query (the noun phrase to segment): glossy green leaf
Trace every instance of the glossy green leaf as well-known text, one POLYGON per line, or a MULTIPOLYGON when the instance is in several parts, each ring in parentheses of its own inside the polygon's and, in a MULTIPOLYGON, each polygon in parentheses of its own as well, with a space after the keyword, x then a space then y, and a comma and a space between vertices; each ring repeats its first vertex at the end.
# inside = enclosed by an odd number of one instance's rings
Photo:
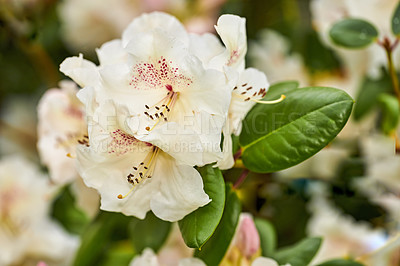
POLYGON ((275 253, 274 257, 280 265, 283 264, 291 264, 291 266, 307 266, 315 256, 322 242, 321 238, 307 238, 292 246, 284 248, 275 253))
POLYGON ((218 265, 224 256, 234 235, 238 222, 241 209, 241 204, 239 199, 236 194, 236 192, 232 190, 232 185, 226 185, 226 198, 224 212, 220 222, 217 228, 214 233, 211 237, 204 245, 199 251, 199 249, 195 250, 194 256, 199 258, 204 261, 208 265, 218 265))
POLYGON ((377 79, 373 79, 366 77, 363 81, 359 89, 358 94, 356 98, 354 110, 354 116, 355 120, 360 120, 374 108, 375 108, 378 100, 378 96, 382 93, 388 93, 392 91, 392 84, 389 76, 385 73, 381 78, 377 79))
POLYGON ((316 265, 319 266, 362 266, 364 265, 360 263, 352 260, 340 259, 335 259, 323 263, 321 264, 316 265))
POLYGON ((76 255, 75 260, 73 265, 77 266, 96 265, 100 260, 101 256, 104 252, 111 239, 113 230, 119 223, 119 220, 124 218, 122 214, 105 212, 101 212, 95 221, 87 228, 82 236, 81 246, 79 248, 76 255))
POLYGON ((223 177, 220 170, 209 165, 208 165, 199 169, 200 174, 203 178, 205 192, 207 193, 212 200, 210 203, 205 206, 198 209, 185 217, 178 223, 184 240, 187 246, 193 248, 201 248, 212 235, 220 222, 223 213, 225 202, 225 185, 223 177))
POLYGON ((273 172, 287 168, 297 164, 312 156, 324 147, 338 134, 345 124, 351 112, 353 102, 352 98, 343 91, 337 89, 321 87, 310 87, 292 90, 285 94, 287 98, 280 103, 272 105, 257 104, 249 113, 244 120, 242 132, 240 136, 240 143, 242 147, 242 159, 245 166, 251 171, 263 173, 273 172))
POLYGON ((133 218, 130 223, 128 229, 130 238, 135 250, 135 252, 140 253, 146 248, 151 248, 155 253, 159 250, 167 238, 169 234, 171 227, 171 223, 160 219, 155 216, 152 212, 148 212, 144 220, 133 218))
POLYGON ((331 38, 335 44, 348 48, 361 48, 366 46, 370 44, 377 39, 378 35, 377 29, 371 24, 365 20, 349 18, 350 19, 345 19, 333 25, 329 33, 331 38))
POLYGON ((297 81, 289 81, 285 82, 282 82, 276 83, 270 86, 266 95, 263 99, 268 101, 278 99, 282 94, 286 94, 289 92, 298 88, 299 84, 297 81))
POLYGON ((380 95, 378 100, 380 106, 382 110, 382 117, 381 126, 384 133, 389 135, 390 134, 396 129, 399 121, 400 113, 399 115, 400 108, 398 99, 394 96, 386 93, 380 95))
POLYGON ((400 36, 400 2, 397 6, 393 15, 391 24, 392 28, 392 32, 398 37, 400 36))
POLYGON ((255 218, 255 224, 260 237, 260 243, 262 252, 262 256, 267 257, 271 257, 275 251, 277 240, 276 233, 274 228, 272 224, 266 220, 258 218, 255 218))

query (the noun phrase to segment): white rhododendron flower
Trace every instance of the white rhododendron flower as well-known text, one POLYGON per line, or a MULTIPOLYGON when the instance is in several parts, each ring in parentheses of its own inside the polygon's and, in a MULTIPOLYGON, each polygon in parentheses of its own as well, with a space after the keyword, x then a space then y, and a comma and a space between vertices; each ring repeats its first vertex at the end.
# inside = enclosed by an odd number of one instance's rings
POLYGON ((128 133, 124 125, 115 120, 115 125, 109 125, 108 117, 119 118, 125 116, 118 113, 118 109, 111 101, 100 106, 91 116, 93 120, 89 123, 89 148, 83 145, 78 148, 77 155, 80 173, 87 185, 98 190, 101 195, 101 209, 111 211, 119 211, 127 215, 133 215, 143 219, 150 208, 158 218, 170 221, 176 221, 181 219, 187 214, 211 201, 204 191, 201 175, 190 165, 182 164, 158 147, 146 142, 141 141, 128 133))
POLYGON ((255 41, 251 42, 249 48, 249 55, 254 67, 264 72, 268 77, 269 82, 272 83, 281 82, 287 80, 294 80, 299 82, 300 86, 308 86, 311 82, 302 58, 300 54, 294 53, 290 53, 290 44, 289 40, 279 33, 275 31, 267 29, 265 29, 260 32, 260 38, 257 42, 255 41))
POLYGON ((42 163, 48 167, 50 177, 53 183, 57 185, 64 185, 73 182, 73 192, 77 198, 77 204, 80 209, 84 210, 89 217, 93 217, 98 212, 99 202, 99 195, 94 189, 86 187, 83 183, 76 169, 75 163, 76 149, 76 145, 88 145, 87 125, 85 119, 85 114, 83 105, 76 96, 78 88, 74 82, 64 80, 60 82, 60 88, 54 88, 46 91, 39 103, 38 108, 38 150, 42 163))
MULTIPOLYGON (((158 266, 169 265, 162 262, 164 261, 160 261, 155 253, 150 248, 146 248, 142 253, 141 255, 137 256, 135 256, 133 260, 130 262, 129 266, 158 266)), ((207 266, 204 262, 197 258, 185 258, 180 260, 178 264, 175 265, 179 266, 207 266)))
MULTIPOLYGON (((398 2, 397 0, 340 0, 336 1, 324 0, 314 0, 310 2, 311 15, 312 13, 313 24, 319 33, 323 41, 331 46, 338 54, 344 63, 352 78, 361 79, 366 72, 372 77, 378 77, 381 73, 381 67, 387 65, 386 56, 384 49, 375 43, 364 49, 360 50, 349 50, 333 45, 329 37, 329 31, 333 24, 345 18, 354 18, 363 19, 371 23, 376 26, 380 34, 379 38, 387 37, 394 41, 395 39, 391 31, 391 24, 390 19, 398 2)), ((400 54, 399 49, 394 49, 394 63, 397 69, 400 54)))
POLYGON ((79 244, 78 238, 69 235, 57 224, 50 220, 48 216, 50 204, 50 199, 53 192, 46 177, 42 175, 34 165, 22 157, 13 156, 4 158, 0 162, 0 265, 8 265, 22 263, 25 261, 40 260, 53 262, 59 265, 66 265, 70 263, 79 244))
POLYGON ((235 84, 232 91, 232 98, 229 109, 228 119, 223 130, 224 137, 223 148, 224 157, 216 164, 222 169, 228 169, 234 166, 234 161, 232 153, 232 143, 231 134, 240 135, 242 128, 242 122, 249 110, 257 103, 267 104, 280 102, 284 97, 283 95, 279 100, 269 102, 260 100, 266 95, 269 87, 269 83, 264 73, 254 68, 245 68, 245 57, 247 50, 247 41, 245 23, 245 19, 232 15, 222 15, 219 19, 215 27, 226 48, 223 53, 210 60, 210 66, 219 69, 224 69, 230 77, 236 72, 235 84))
MULTIPOLYGON (((129 116, 125 120, 129 134, 134 135, 138 139, 156 145, 178 159, 188 164, 195 165, 202 165, 216 161, 221 157, 219 145, 221 138, 220 132, 225 121, 230 100, 230 90, 223 72, 211 69, 204 69, 202 62, 195 56, 189 52, 189 36, 179 22, 174 18, 166 14, 156 12, 149 14, 145 14, 133 21, 123 34, 122 43, 115 41, 114 46, 107 59, 107 65, 102 64, 99 68, 85 60, 76 57, 66 59, 61 66, 61 70, 72 78, 79 84, 85 87, 82 93, 93 96, 94 100, 100 105, 109 100, 113 100, 119 109, 126 109, 129 116), (123 57, 121 51, 128 53, 123 57), (120 50, 116 49, 119 44, 120 50), (109 58, 119 58, 114 60, 109 58), (122 49, 125 44, 126 48, 122 49)), ((100 48, 100 62, 107 57, 105 52, 100 48)))
POLYGON ((370 252, 380 247, 385 243, 387 238, 383 230, 373 229, 366 223, 356 222, 352 217, 343 215, 329 203, 326 197, 327 192, 324 192, 324 187, 316 186, 313 198, 309 206, 312 216, 308 224, 308 231, 309 235, 323 237, 322 245, 316 256, 313 260, 313 264, 317 264, 333 258, 344 257, 357 257, 370 252))
POLYGON ((60 84, 60 89, 56 88, 51 89, 46 92, 41 99, 38 106, 38 148, 42 163, 49 168, 49 172, 53 182, 57 184, 65 184, 70 182, 76 178, 78 174, 75 168, 75 161, 66 156, 74 156, 75 152, 75 148, 78 143, 87 143, 87 128, 85 120, 83 106, 76 96, 78 88, 74 82, 68 81, 62 81, 60 84))

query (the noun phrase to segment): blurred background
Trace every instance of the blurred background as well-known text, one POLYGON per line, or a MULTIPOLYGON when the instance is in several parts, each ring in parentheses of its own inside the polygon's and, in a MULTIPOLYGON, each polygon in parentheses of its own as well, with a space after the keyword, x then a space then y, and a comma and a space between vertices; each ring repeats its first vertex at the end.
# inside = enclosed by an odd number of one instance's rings
MULTIPOLYGON (((40 173, 47 174, 46 166, 40 163, 37 147, 37 104, 47 89, 59 87, 59 82, 65 78, 57 68, 66 57, 82 53, 86 59, 99 63, 94 50, 105 42, 119 37, 129 22, 142 13, 157 10, 167 12, 175 16, 193 33, 215 32, 213 27, 220 14, 232 13, 246 18, 248 43, 247 64, 265 72, 271 84, 291 80, 299 81, 300 86, 330 86, 344 90, 356 100, 352 116, 345 128, 331 144, 315 156, 295 167, 274 174, 259 174, 251 173, 238 190, 244 212, 269 220, 276 230, 278 247, 295 243, 307 236, 321 235, 326 239, 316 261, 342 256, 357 257, 377 249, 398 232, 400 217, 400 167, 398 133, 398 110, 393 122, 388 127, 385 105, 378 101, 380 93, 394 94, 387 72, 387 61, 383 50, 376 44, 364 49, 352 51, 337 47, 329 40, 328 32, 333 23, 345 17, 359 17, 371 21, 380 31, 380 38, 386 36, 392 38, 390 31, 390 20, 398 1, 381 1, 278 0, 63 0, 0 0, 0 159, 17 154, 27 159, 40 173)), ((49 215, 69 234, 82 235, 93 217, 76 204, 77 199, 70 184, 57 188, 49 204, 49 215)), ((385 250, 385 264, 369 264, 374 265, 399 265, 399 248, 395 247, 385 250)), ((240 168, 224 172, 226 180, 235 182, 241 172, 240 168)), ((117 237, 111 241, 122 241, 124 234, 123 230, 117 237)), ((394 53, 395 67, 399 62, 398 53, 394 53)))

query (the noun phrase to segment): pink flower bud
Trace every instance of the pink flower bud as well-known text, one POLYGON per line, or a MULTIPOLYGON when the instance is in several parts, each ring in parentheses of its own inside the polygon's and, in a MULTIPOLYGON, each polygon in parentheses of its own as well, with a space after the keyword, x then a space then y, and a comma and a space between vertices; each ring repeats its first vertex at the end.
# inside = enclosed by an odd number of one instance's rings
POLYGON ((259 235, 252 217, 251 215, 244 213, 241 214, 235 240, 235 244, 239 249, 243 255, 249 258, 255 254, 259 250, 260 246, 260 240, 259 235))

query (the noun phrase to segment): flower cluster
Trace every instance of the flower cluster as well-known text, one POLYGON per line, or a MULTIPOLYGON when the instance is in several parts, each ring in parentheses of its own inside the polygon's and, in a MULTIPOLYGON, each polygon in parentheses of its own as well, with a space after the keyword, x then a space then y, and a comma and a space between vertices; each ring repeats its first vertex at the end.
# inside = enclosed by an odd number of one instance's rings
POLYGON ((216 29, 224 45, 212 34, 189 34, 175 17, 160 12, 156 12, 143 15, 132 21, 122 34, 122 38, 105 43, 96 51, 100 62, 98 66, 80 56, 67 58, 60 66, 60 70, 82 87, 77 96, 82 103, 87 127, 75 134, 70 132, 71 138, 80 144, 76 148, 78 170, 87 186, 97 189, 101 195, 101 210, 116 211, 143 218, 150 209, 160 218, 169 221, 177 221, 196 209, 209 203, 210 199, 203 189, 202 178, 194 167, 217 162, 220 168, 227 169, 233 166, 231 133, 237 135, 241 132, 241 122, 252 106, 266 95, 269 86, 266 76, 256 69, 246 68, 244 59, 247 49, 245 19, 232 15, 224 15, 219 18, 216 29), (224 137, 222 151, 220 145, 222 132, 224 137))

